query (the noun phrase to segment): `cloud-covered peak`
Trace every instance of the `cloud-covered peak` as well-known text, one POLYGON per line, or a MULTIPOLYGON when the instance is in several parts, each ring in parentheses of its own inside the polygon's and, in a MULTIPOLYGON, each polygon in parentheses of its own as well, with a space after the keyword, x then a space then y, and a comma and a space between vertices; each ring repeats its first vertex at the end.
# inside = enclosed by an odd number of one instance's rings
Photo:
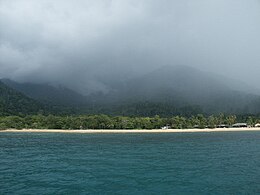
POLYGON ((100 82, 100 77, 109 77, 121 79, 134 76, 142 72, 148 72, 161 66, 183 64, 225 75, 233 78, 238 77, 252 85, 256 86, 260 81, 258 75, 260 71, 260 36, 260 3, 256 0, 215 0, 211 1, 199 0, 195 1, 189 0, 165 0, 161 1, 145 0, 134 1, 130 0, 80 0, 76 1, 62 0, 53 1, 49 0, 44 1, 38 0, 0 0, 0 77, 5 77, 20 81, 46 82, 63 84, 80 91, 99 90, 107 90, 104 81, 100 82))

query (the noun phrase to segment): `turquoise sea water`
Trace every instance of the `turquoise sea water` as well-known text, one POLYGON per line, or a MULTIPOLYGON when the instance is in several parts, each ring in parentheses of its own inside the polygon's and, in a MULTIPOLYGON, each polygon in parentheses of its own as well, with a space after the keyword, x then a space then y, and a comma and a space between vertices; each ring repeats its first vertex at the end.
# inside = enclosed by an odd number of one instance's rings
POLYGON ((118 194, 260 194, 260 132, 218 132, 214 133, 195 133, 139 134, 77 134, 55 133, 0 133, 0 194, 118 194))

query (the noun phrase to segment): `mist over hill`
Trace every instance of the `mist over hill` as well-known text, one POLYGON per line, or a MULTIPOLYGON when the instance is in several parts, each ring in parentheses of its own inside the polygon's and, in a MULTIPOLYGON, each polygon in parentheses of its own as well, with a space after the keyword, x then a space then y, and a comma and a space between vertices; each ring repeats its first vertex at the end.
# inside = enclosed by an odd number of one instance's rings
POLYGON ((117 115, 158 115, 190 115, 202 113, 209 114, 223 113, 234 114, 258 114, 260 111, 260 98, 257 94, 249 93, 247 88, 241 91, 242 86, 232 85, 228 78, 218 77, 214 74, 186 66, 165 66, 151 72, 132 79, 126 79, 122 82, 114 85, 112 77, 107 83, 103 78, 103 83, 106 88, 111 90, 105 92, 101 90, 87 95, 83 95, 70 89, 63 87, 57 87, 45 84, 19 83, 7 79, 1 80, 7 85, 31 98, 46 104, 57 106, 61 109, 69 107, 77 113, 101 113, 117 115))
POLYGON ((136 78, 154 71, 165 66, 186 65, 229 78, 240 80, 250 86, 259 88, 260 57, 259 53, 260 49, 260 2, 256 0, 214 0, 210 1, 200 0, 193 1, 187 0, 166 0, 162 2, 142 0, 119 0, 107 1, 81 0, 75 1, 65 0, 59 1, 43 0, 0 0, 0 78, 7 78, 18 82, 45 83, 65 86, 85 95, 101 91, 107 93, 126 79, 136 78))
POLYGON ((206 113, 217 113, 221 112, 230 113, 256 113, 260 111, 259 98, 258 94, 249 93, 249 88, 242 88, 245 86, 240 86, 234 85, 227 77, 224 81, 222 77, 219 78, 214 74, 186 66, 165 66, 152 72, 133 79, 129 80, 119 87, 118 87, 108 94, 104 96, 107 102, 109 100, 117 104, 121 102, 142 102, 165 103, 172 105, 172 107, 194 106, 198 106, 206 113))
POLYGON ((214 0, 210 1, 200 0, 165 0, 161 1, 133 0, 115 0, 111 1, 93 0, 62 1, 40 0, 0 0, 0 79, 10 79, 3 82, 14 89, 33 99, 61 110, 74 110, 74 113, 104 113, 133 115, 138 114, 142 115, 186 113, 259 113, 260 52, 260 2, 256 0, 214 0))

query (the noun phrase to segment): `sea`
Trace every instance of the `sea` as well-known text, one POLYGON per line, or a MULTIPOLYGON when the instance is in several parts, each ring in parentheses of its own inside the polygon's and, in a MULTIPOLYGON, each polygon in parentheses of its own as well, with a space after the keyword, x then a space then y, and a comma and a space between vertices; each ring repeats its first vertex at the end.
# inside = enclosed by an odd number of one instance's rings
POLYGON ((230 194, 260 194, 260 132, 243 131, 245 132, 213 132, 191 133, 139 133, 135 134, 129 133, 80 134, 74 133, 20 133, 0 132, 0 194, 30 195, 51 194, 171 194, 230 194))

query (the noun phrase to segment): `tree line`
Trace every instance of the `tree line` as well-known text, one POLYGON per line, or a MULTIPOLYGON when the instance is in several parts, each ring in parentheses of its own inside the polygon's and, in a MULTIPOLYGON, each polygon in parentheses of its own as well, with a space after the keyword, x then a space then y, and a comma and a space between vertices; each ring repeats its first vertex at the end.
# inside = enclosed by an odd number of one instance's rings
POLYGON ((0 116, 0 129, 68 129, 158 129, 164 126, 169 126, 167 127, 176 129, 197 128, 214 128, 221 124, 229 126, 237 122, 243 122, 247 123, 252 126, 257 123, 260 123, 260 117, 256 116, 243 116, 227 115, 221 114, 217 115, 205 116, 201 114, 189 117, 178 116, 166 117, 161 117, 157 115, 153 117, 137 117, 119 116, 97 115, 64 116, 46 115, 40 115, 20 116, 0 116))

